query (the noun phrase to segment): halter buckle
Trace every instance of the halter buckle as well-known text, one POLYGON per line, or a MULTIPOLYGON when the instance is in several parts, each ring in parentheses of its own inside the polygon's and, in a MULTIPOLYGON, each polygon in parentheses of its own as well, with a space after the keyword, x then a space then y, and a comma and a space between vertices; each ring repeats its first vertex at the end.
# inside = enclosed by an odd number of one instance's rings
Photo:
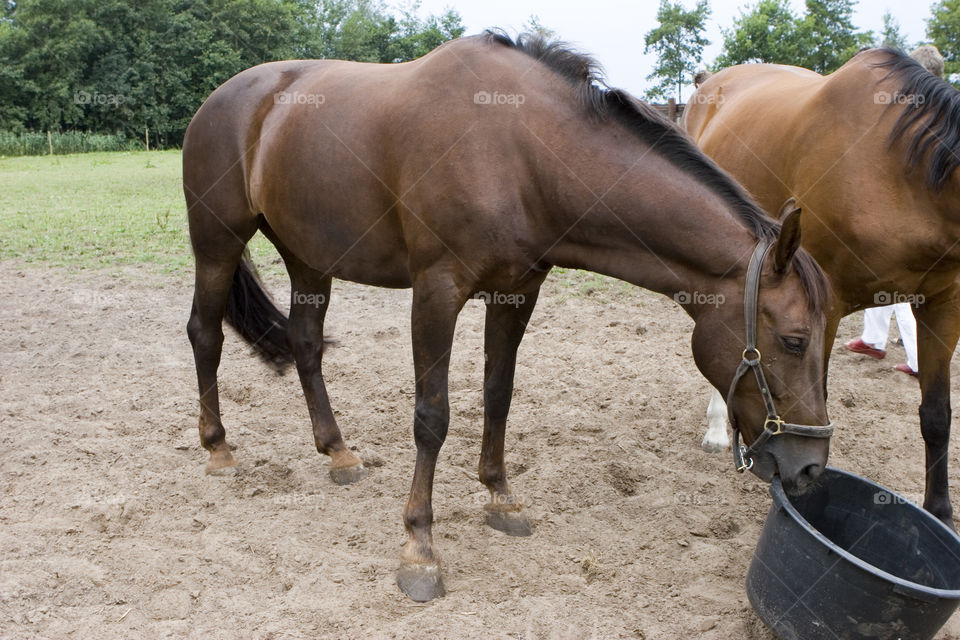
POLYGON ((778 415, 772 418, 768 417, 764 423, 764 430, 770 430, 771 436, 780 435, 783 431, 783 426, 785 422, 778 415), (770 429, 770 424, 775 425, 775 429, 770 429))
POLYGON ((752 366, 759 365, 761 358, 761 354, 759 350, 755 347, 747 347, 742 353, 742 357, 743 361, 752 366), (756 359, 748 359, 746 355, 756 353, 756 359))

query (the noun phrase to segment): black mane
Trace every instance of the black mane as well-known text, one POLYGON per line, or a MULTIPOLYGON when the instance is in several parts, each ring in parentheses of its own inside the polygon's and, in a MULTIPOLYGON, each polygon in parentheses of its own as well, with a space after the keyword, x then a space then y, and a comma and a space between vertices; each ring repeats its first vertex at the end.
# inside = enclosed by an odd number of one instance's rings
MULTIPOLYGON (((889 139, 891 144, 909 133, 905 160, 910 169, 919 169, 925 164, 927 186, 937 192, 945 187, 952 173, 960 164, 960 92, 945 81, 930 73, 920 64, 901 51, 885 47, 882 51, 889 58, 874 65, 889 70, 884 79, 892 77, 901 81, 898 96, 902 96, 906 105, 890 134, 889 139)), ((892 100, 889 107, 900 106, 899 101, 892 100)))
MULTIPOLYGON (((780 232, 780 223, 768 216, 740 185, 699 149, 683 131, 652 108, 623 90, 609 87, 604 80, 599 64, 590 56, 574 51, 565 42, 549 41, 538 35, 522 33, 515 41, 501 30, 488 30, 487 35, 492 41, 518 50, 534 58, 567 80, 577 91, 580 102, 590 113, 601 119, 616 118, 645 143, 678 168, 691 175, 718 195, 729 205, 743 224, 758 238, 776 239, 780 232)), ((802 250, 796 254, 793 264, 803 286, 812 309, 818 312, 825 308, 828 287, 822 270, 809 254, 802 250)))

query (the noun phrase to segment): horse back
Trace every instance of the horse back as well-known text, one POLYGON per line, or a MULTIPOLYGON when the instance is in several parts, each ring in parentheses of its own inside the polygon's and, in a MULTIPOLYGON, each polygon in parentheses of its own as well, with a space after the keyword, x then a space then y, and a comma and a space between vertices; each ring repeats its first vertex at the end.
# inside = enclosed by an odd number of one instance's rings
POLYGON ((532 148, 519 142, 532 137, 527 122, 550 96, 552 115, 569 121, 577 116, 577 100, 557 100, 555 94, 572 92, 564 80, 530 67, 531 61, 519 52, 490 44, 486 38, 468 38, 450 42, 417 61, 390 65, 335 61, 293 61, 264 64, 239 74, 214 92, 191 123, 185 147, 185 167, 195 155, 216 156, 221 170, 236 164, 242 175, 244 197, 252 214, 261 216, 284 247, 312 267, 341 278, 388 286, 409 286, 412 275, 421 265, 455 255, 476 265, 474 272, 513 261, 529 265, 529 259, 520 260, 516 238, 529 236, 524 211, 537 210, 532 148))

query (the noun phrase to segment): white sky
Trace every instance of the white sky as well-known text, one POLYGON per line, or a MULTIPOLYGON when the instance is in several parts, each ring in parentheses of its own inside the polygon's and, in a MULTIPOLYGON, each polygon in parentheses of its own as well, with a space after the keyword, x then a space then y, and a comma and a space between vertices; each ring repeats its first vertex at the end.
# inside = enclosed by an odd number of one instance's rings
MULTIPOLYGON (((513 0, 421 0, 421 15, 440 13, 448 7, 460 12, 467 35, 478 33, 489 27, 502 27, 514 36, 533 13, 537 15, 544 26, 557 32, 561 38, 574 44, 583 51, 592 54, 602 63, 610 84, 640 95, 652 84, 645 79, 655 65, 655 57, 643 55, 645 33, 656 27, 657 0, 586 0, 523 1, 513 0)), ((883 12, 890 10, 911 45, 925 38, 926 23, 935 0, 860 0, 855 9, 854 24, 859 30, 881 31, 883 12)), ((743 7, 756 5, 756 0, 710 0, 712 11, 706 35, 712 44, 704 51, 704 62, 709 63, 720 53, 722 41, 721 28, 730 28, 743 7)), ((790 0, 796 14, 804 12, 804 0, 790 0)), ((682 0, 688 10, 695 5, 695 0, 682 0)))

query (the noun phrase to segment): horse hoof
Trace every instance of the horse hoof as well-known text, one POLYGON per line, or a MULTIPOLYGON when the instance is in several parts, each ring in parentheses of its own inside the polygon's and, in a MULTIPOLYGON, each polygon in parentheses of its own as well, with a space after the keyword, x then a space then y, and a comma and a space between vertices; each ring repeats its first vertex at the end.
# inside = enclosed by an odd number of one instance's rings
POLYGON ((410 599, 416 602, 426 602, 445 595, 445 591, 439 564, 403 564, 397 572, 397 585, 410 599))
POLYGON ((513 511, 485 510, 485 517, 487 525, 510 536, 521 537, 531 536, 532 532, 532 526, 530 520, 520 512, 513 511))
POLYGON ((329 471, 330 478, 336 485, 346 485, 354 483, 362 479, 367 475, 367 469, 360 463, 355 465, 344 467, 332 467, 329 471))
POLYGON ((205 471, 207 475, 221 476, 236 475, 237 471, 237 462, 228 449, 224 449, 211 452, 205 471))
POLYGON ((718 442, 713 440, 709 440, 705 438, 702 442, 701 446, 702 450, 708 453, 720 453, 729 448, 729 442, 718 442))

